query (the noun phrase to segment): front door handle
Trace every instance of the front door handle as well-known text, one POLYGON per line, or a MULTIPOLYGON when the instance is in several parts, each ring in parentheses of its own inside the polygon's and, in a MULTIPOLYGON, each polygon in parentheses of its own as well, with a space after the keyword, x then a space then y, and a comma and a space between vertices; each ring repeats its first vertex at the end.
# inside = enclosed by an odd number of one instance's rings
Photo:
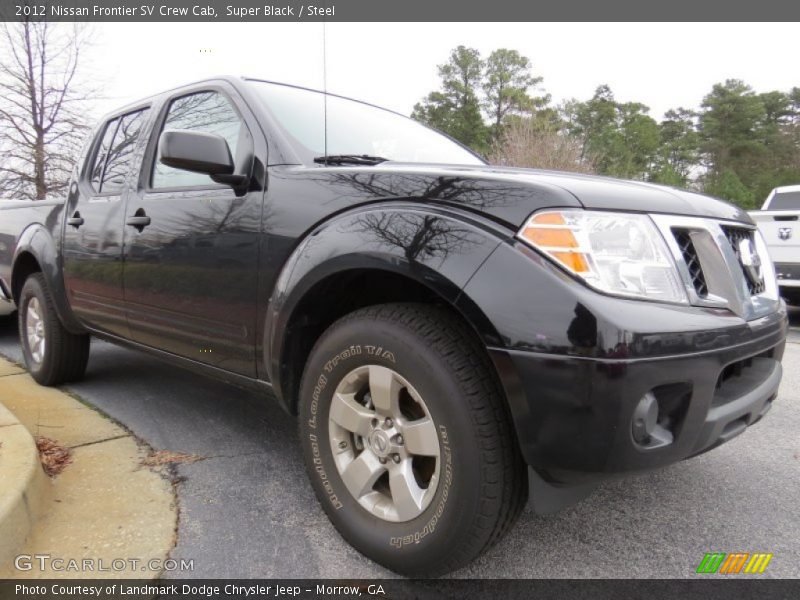
POLYGON ((133 216, 128 217, 126 224, 135 228, 141 233, 145 227, 151 224, 151 218, 147 216, 144 209, 139 208, 133 216))
POLYGON ((77 229, 84 224, 84 220, 81 216, 79 211, 76 211, 73 216, 67 219, 67 224, 76 228, 77 229))

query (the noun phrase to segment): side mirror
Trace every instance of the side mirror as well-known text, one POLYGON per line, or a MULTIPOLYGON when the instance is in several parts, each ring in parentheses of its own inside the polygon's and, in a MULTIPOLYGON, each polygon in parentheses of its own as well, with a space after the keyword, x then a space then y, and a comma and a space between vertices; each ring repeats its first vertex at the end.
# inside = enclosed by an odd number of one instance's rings
POLYGON ((216 182, 238 187, 247 183, 247 176, 234 174, 235 166, 226 140, 217 134, 187 130, 168 130, 161 134, 159 142, 159 159, 162 164, 170 167, 209 175, 216 182))

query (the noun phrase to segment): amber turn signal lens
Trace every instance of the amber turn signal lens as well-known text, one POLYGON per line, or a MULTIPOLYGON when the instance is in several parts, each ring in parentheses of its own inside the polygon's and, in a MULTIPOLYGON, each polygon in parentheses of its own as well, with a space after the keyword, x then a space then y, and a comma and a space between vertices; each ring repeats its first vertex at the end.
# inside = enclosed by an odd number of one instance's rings
POLYGON ((584 273, 589 271, 589 266, 585 257, 582 253, 571 251, 580 247, 574 233, 569 227, 563 215, 557 212, 549 212, 536 215, 530 219, 527 225, 520 234, 522 238, 544 251, 575 273, 584 273))
POLYGON ((522 235, 531 242, 539 246, 565 248, 578 248, 578 243, 572 231, 568 229, 552 228, 542 228, 534 226, 527 227, 523 232, 522 235))
POLYGON ((546 213, 541 213, 533 216, 529 221, 529 225, 566 225, 563 215, 557 212, 548 212, 546 213))
POLYGON ((569 269, 576 273, 585 273, 590 271, 589 266, 583 254, 571 252, 552 252, 551 255, 556 259, 564 264, 569 269))

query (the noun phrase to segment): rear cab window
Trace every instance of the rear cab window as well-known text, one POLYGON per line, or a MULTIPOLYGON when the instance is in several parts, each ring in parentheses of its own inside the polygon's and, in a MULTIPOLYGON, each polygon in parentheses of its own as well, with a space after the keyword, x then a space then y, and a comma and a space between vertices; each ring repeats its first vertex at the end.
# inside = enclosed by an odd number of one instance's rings
POLYGON ((149 109, 145 108, 110 120, 104 128, 101 139, 93 158, 91 167, 89 171, 91 184, 96 193, 107 194, 119 193, 123 187, 130 168, 132 156, 136 147, 140 132, 146 118, 149 109))
POLYGON ((777 192, 770 201, 768 209, 771 210, 795 210, 800 211, 800 191, 789 191, 785 192, 777 192))

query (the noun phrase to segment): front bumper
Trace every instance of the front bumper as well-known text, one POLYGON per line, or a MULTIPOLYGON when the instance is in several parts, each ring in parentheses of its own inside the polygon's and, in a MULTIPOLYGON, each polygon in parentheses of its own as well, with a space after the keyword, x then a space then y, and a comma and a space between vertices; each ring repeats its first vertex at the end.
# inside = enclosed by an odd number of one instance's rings
POLYGON ((526 461, 547 481, 571 485, 588 483, 628 473, 661 467, 709 450, 731 439, 759 420, 769 409, 776 396, 782 373, 781 363, 788 323, 785 311, 749 324, 750 336, 743 342, 741 332, 733 345, 723 345, 732 335, 726 330, 705 333, 709 350, 652 358, 620 359, 562 355, 500 349, 491 350, 512 405, 520 446, 526 461), (637 442, 631 429, 637 404, 648 391, 657 396, 660 422, 671 434, 671 442, 662 445, 637 442))

